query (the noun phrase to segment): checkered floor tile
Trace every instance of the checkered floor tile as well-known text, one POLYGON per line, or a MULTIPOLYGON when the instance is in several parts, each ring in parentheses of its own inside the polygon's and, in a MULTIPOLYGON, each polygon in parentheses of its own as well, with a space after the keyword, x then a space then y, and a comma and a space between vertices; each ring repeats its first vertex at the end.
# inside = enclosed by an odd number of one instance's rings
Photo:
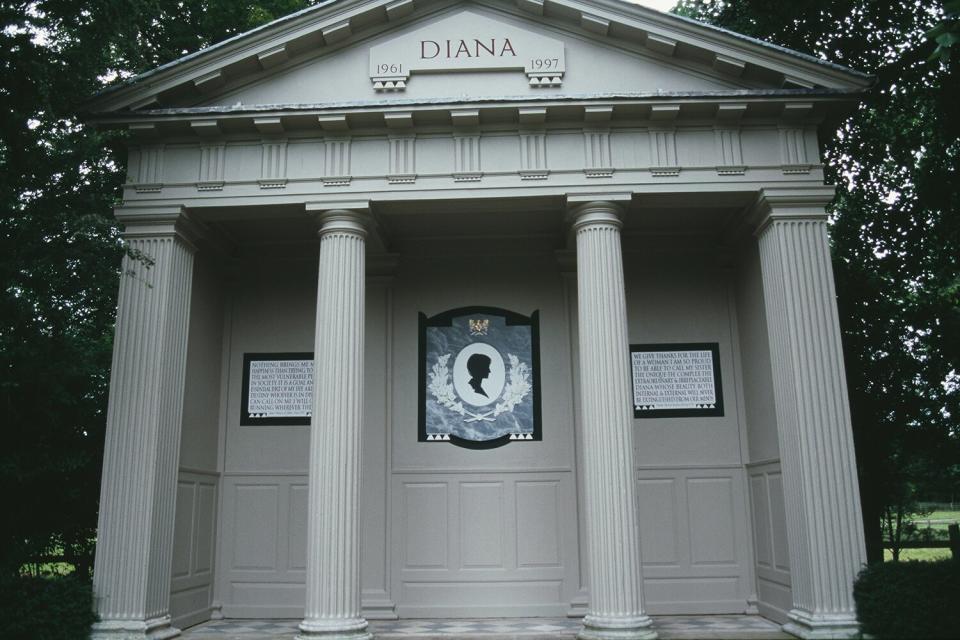
MULTIPOLYGON (((530 619, 479 619, 370 621, 370 630, 378 640, 404 640, 457 638, 527 640, 572 640, 581 627, 580 619, 562 618, 534 618, 530 619)), ((777 640, 791 637, 781 631, 779 625, 759 616, 737 615, 707 615, 703 616, 654 616, 654 625, 663 640, 733 639, 777 640)), ((297 634, 298 621, 276 620, 221 620, 204 623, 184 632, 183 640, 292 640, 297 634)))
POLYGON ((461 619, 447 620, 402 620, 390 622, 379 621, 370 623, 377 637, 392 638, 408 638, 420 635, 430 637, 435 636, 458 637, 462 636, 475 637, 491 637, 501 636, 506 637, 541 636, 561 638, 570 637, 580 629, 580 621, 573 619, 561 619, 494 619, 472 620, 461 619))

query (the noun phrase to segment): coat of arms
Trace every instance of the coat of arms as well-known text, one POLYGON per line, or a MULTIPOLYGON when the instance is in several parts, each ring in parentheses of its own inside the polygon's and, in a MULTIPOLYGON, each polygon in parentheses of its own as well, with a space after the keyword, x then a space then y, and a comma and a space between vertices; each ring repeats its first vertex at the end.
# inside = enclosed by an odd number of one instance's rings
POLYGON ((528 317, 497 308, 473 307, 453 310, 430 318, 420 314, 420 442, 448 442, 470 448, 490 448, 516 441, 540 440, 538 318, 537 312, 528 317))

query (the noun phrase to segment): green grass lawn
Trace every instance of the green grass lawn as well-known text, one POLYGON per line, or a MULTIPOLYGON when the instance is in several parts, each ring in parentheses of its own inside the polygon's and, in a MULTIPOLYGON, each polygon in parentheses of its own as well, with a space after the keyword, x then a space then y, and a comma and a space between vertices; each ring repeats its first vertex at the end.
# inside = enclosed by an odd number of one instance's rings
MULTIPOLYGON (((902 549, 900 556, 901 561, 915 560, 926 561, 934 561, 948 559, 952 556, 950 549, 944 548, 936 548, 934 549, 902 549)), ((888 549, 884 549, 884 561, 893 561, 892 552, 888 549)))

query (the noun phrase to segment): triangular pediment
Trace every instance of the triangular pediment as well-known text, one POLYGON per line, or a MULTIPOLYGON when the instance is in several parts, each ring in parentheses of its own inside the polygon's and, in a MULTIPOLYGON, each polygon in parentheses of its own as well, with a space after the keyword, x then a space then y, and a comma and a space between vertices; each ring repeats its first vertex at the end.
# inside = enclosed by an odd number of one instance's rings
POLYGON ((869 76, 622 0, 394 0, 386 1, 332 0, 149 72, 92 100, 90 109, 98 114, 161 109, 222 110, 236 108, 369 105, 388 101, 425 104, 467 98, 478 101, 635 95, 685 96, 760 93, 776 89, 860 91, 871 83, 869 76))
POLYGON ((501 98, 587 96, 628 92, 711 92, 749 88, 743 82, 650 55, 601 42, 595 38, 544 25, 523 16, 512 16, 477 7, 454 8, 418 22, 411 23, 327 55, 276 73, 203 102, 206 106, 317 105, 334 103, 361 104, 380 99, 404 99, 421 103, 467 96, 481 100, 501 98))

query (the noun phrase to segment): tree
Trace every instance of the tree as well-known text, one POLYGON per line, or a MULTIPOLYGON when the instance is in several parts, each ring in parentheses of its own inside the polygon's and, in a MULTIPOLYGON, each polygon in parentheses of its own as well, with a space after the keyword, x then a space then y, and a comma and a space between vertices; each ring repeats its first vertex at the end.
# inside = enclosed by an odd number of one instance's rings
POLYGON ((923 36, 944 19, 944 9, 936 4, 882 0, 797 0, 783 4, 758 0, 680 0, 676 12, 874 74, 877 82, 857 111, 840 124, 838 131, 823 131, 827 181, 841 186, 830 210, 833 255, 870 561, 882 560, 882 522, 900 522, 913 509, 918 495, 937 489, 956 491, 960 463, 960 292, 960 179, 960 127, 955 110, 960 98, 960 73, 957 57, 932 56, 936 45, 923 36))
POLYGON ((89 572, 95 527, 119 264, 124 249, 111 214, 123 174, 123 157, 116 152, 117 134, 94 131, 76 119, 81 102, 105 86, 306 6, 307 0, 183 0, 172 4, 143 0, 0 0, 0 283, 0 410, 6 428, 0 454, 0 482, 5 498, 5 515, 0 521, 0 571, 16 574, 24 563, 60 553, 84 575, 89 572))

